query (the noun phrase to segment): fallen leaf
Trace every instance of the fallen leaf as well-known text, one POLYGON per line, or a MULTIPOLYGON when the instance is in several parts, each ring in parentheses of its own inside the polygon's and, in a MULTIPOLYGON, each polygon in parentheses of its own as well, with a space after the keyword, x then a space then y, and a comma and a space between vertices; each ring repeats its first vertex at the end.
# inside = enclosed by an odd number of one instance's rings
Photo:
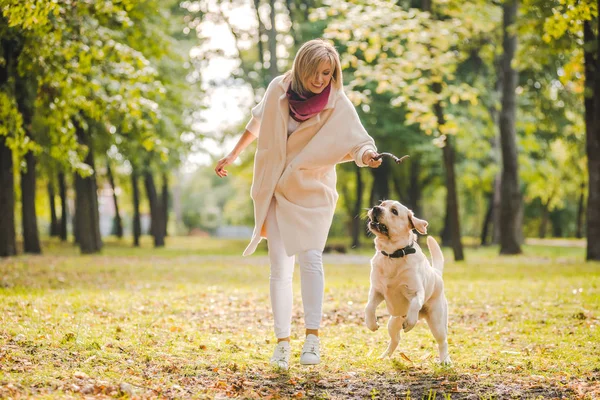
POLYGON ((76 378, 81 379, 87 379, 90 377, 85 373, 80 371, 76 371, 73 376, 76 378))
POLYGON ((411 363, 412 363, 412 361, 405 353, 401 352, 400 353, 401 357, 407 361, 411 363))

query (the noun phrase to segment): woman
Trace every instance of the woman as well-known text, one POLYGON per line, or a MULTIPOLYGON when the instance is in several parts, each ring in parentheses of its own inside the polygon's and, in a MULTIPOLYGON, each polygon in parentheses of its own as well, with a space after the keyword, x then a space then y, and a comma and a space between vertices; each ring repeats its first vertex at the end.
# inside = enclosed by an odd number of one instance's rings
POLYGON ((270 291, 275 333, 278 341, 270 364, 287 370, 289 366, 292 305, 292 280, 295 256, 297 254, 301 271, 301 289, 305 316, 306 338, 300 358, 300 364, 318 364, 320 360, 318 331, 321 321, 324 286, 322 255, 337 201, 335 164, 352 160, 359 166, 379 167, 381 160, 375 160, 377 150, 373 140, 364 129, 352 104, 343 91, 341 67, 338 52, 327 42, 317 39, 305 43, 296 54, 292 70, 274 79, 269 85, 261 102, 252 109, 252 117, 244 133, 230 154, 218 161, 215 170, 220 177, 227 176, 226 166, 232 163, 253 140, 258 138, 251 195, 254 202, 255 227, 253 237, 243 255, 251 255, 262 238, 267 238, 270 263, 270 291))

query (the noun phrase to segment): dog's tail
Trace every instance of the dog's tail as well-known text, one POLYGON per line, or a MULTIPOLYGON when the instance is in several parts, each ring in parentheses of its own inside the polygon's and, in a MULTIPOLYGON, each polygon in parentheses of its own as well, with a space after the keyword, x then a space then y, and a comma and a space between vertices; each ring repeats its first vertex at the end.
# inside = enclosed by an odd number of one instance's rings
POLYGON ((443 271, 444 261, 444 257, 442 252, 436 240, 431 236, 427 236, 427 243, 432 259, 432 265, 435 270, 442 276, 443 271))

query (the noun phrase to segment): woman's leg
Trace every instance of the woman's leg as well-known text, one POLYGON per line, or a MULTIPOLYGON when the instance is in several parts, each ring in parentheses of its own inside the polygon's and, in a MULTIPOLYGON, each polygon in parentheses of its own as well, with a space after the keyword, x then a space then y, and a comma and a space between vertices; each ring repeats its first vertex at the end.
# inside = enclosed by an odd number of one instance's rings
POLYGON ((266 226, 270 264, 270 293, 272 308, 274 319, 274 329, 278 342, 283 341, 289 341, 291 328, 292 306, 293 299, 292 282, 294 267, 294 257, 289 257, 286 253, 278 226, 275 214, 275 200, 273 199, 270 205, 266 220, 266 226))
POLYGON ((322 308, 324 292, 324 275, 322 257, 322 252, 319 250, 308 250, 299 254, 299 262, 301 270, 301 288, 305 319, 306 335, 313 334, 318 337, 318 330, 320 326, 322 317, 322 308))

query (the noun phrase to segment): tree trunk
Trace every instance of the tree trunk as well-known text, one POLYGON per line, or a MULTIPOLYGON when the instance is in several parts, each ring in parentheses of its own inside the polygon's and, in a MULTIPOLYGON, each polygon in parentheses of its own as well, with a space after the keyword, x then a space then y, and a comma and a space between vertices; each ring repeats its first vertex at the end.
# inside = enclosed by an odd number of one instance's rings
POLYGON ((36 160, 33 152, 29 152, 25 155, 26 171, 21 172, 22 225, 23 229, 23 250, 25 253, 40 254, 41 250, 38 230, 37 227, 37 218, 35 206, 36 178, 35 170, 36 166, 36 160))
POLYGON ((558 209, 560 210, 555 210, 549 213, 549 219, 552 225, 552 236, 560 238, 564 237, 564 229, 565 224, 564 215, 564 209, 558 209))
POLYGON ((149 170, 144 173, 144 182, 148 199, 149 200, 151 216, 151 233, 154 239, 154 243, 155 247, 162 247, 165 245, 164 236, 164 222, 161 202, 158 197, 153 177, 149 170))
MULTIPOLYGON (((35 207, 36 191, 36 156, 30 151, 23 156, 26 164, 26 170, 21 172, 21 201, 22 205, 21 209, 22 215, 23 249, 25 253, 40 254, 41 250, 38 230, 37 225, 37 216, 35 207)), ((22 126, 28 139, 33 140, 33 136, 31 131, 34 109, 34 104, 37 93, 36 81, 30 77, 18 75, 15 80, 15 97, 18 110, 22 117, 22 126)))
POLYGON ((408 192, 411 188, 405 188, 405 185, 402 184, 406 181, 405 177, 402 172, 399 168, 391 168, 390 173, 391 183, 393 184, 394 192, 393 196, 400 202, 404 204, 410 208, 409 201, 409 196, 408 192))
MULTIPOLYGON (((451 137, 447 135, 445 145, 443 149, 443 155, 445 170, 447 192, 446 205, 446 215, 442 238, 442 244, 450 242, 452 245, 455 261, 460 261, 464 260, 464 256, 461 238, 459 213, 458 204, 458 196, 456 187, 455 168, 455 155, 451 137)), ((438 127, 445 124, 444 110, 441 103, 437 102, 434 106, 438 127)), ((432 12, 432 5, 430 0, 423 0, 421 4, 423 11, 432 12)), ((440 83, 434 83, 432 89, 433 92, 437 94, 441 93, 442 88, 440 83)))
POLYGON ((270 81, 274 78, 279 75, 277 63, 277 56, 276 52, 277 46, 277 32, 275 24, 276 15, 275 4, 275 0, 269 0, 270 8, 270 20, 271 28, 267 31, 268 37, 269 52, 270 56, 269 67, 270 81))
MULTIPOLYGON (((0 134, 0 239, 0 257, 6 257, 16 255, 16 243, 15 220, 14 216, 15 208, 13 160, 12 151, 6 143, 6 137, 0 134)), ((0 64, 0 89, 8 84, 10 76, 14 74, 14 69, 19 52, 14 41, 5 39, 0 39, 0 56, 4 62, 0 64)))
POLYGON ((163 186, 162 187, 162 202, 161 202, 163 217, 163 234, 166 238, 169 235, 167 230, 169 210, 168 211, 169 205, 169 197, 168 180, 168 176, 165 172, 162 175, 163 186))
POLYGON ((445 208, 444 224, 440 234, 441 244, 442 247, 448 247, 452 246, 453 240, 452 242, 452 237, 450 225, 450 215, 451 211, 449 202, 446 199, 445 208))
POLYGON ((549 218, 549 214, 548 204, 543 204, 542 202, 542 212, 541 223, 539 229, 539 236, 540 238, 544 238, 546 237, 547 229, 549 218))
POLYGON ((61 201, 61 216, 59 234, 61 241, 66 241, 68 232, 67 229, 68 214, 68 210, 66 194, 66 185, 65 176, 63 172, 59 172, 58 177, 59 189, 59 193, 61 201))
POLYGON ((362 203, 363 203, 363 183, 361 171, 361 167, 355 166, 356 176, 356 193, 351 230, 352 241, 351 248, 360 248, 360 235, 362 223, 360 216, 362 203))
POLYGON ((107 157, 106 164, 107 170, 107 174, 112 191, 115 214, 113 221, 112 233, 119 238, 123 238, 123 230, 122 221, 119 210, 115 184, 114 179, 110 165, 109 159, 107 157))
POLYGON ((12 150, 6 145, 4 136, 0 136, 0 186, 3 190, 0 190, 0 257, 16 256, 16 240, 14 210, 15 203, 14 198, 14 182, 12 150))
MULTIPOLYGON (((73 236, 73 240, 75 245, 79 245, 79 233, 77 221, 77 198, 75 198, 74 210, 73 211, 72 222, 73 236)), ((76 184, 75 177, 73 180, 74 190, 76 191, 75 182, 76 184)), ((75 197, 76 197, 77 194, 75 193, 75 197)))
MULTIPOLYGON (((446 140, 446 144, 443 149, 444 162, 446 175, 447 195, 447 203, 449 230, 452 239, 451 240, 455 261, 463 261, 464 257, 460 229, 460 224, 458 204, 458 197, 456 185, 456 181, 454 168, 455 164, 455 156, 451 136, 447 136, 446 140)), ((437 103, 435 108, 441 108, 441 104, 437 103)))
MULTIPOLYGON (((585 21, 584 26, 584 48, 585 80, 586 91, 585 104, 586 140, 586 148, 588 163, 588 192, 587 215, 587 243, 586 260, 600 260, 600 33, 595 38, 590 22, 585 21), (597 49, 591 48, 595 40, 597 49)), ((600 8, 600 0, 598 0, 598 5, 600 8)))
MULTIPOLYGON (((500 244, 500 225, 501 203, 501 171, 496 174, 494 179, 493 186, 491 217, 492 231, 492 235, 491 244, 500 244)), ((498 128, 491 143, 494 161, 500 167, 502 160, 499 127, 500 124, 498 112, 494 102, 488 109, 489 114, 494 126, 498 128)), ((496 94, 501 95, 503 86, 503 78, 501 62, 497 57, 494 63, 497 73, 497 77, 494 92, 496 94)))
POLYGON ((577 214, 576 227, 576 238, 583 238, 583 224, 584 226, 583 219, 585 199, 585 185, 582 181, 580 188, 580 194, 578 204, 577 214))
POLYGON ((47 186, 49 199, 50 211, 51 220, 50 225, 49 234, 51 237, 55 237, 59 236, 59 224, 56 211, 56 204, 55 199, 56 195, 53 182, 50 178, 47 186))
POLYGON ((419 180, 421 170, 421 166, 420 162, 418 158, 414 158, 410 160, 409 194, 409 205, 412 210, 417 217, 422 216, 421 202, 422 198, 422 187, 419 180))
POLYGON ((76 224, 77 239, 80 247, 81 253, 86 254, 96 253, 101 250, 102 244, 99 227, 99 217, 97 193, 96 176, 93 153, 90 134, 82 129, 79 124, 75 124, 77 138, 80 143, 88 147, 88 152, 84 162, 89 165, 94 172, 89 176, 85 178, 76 173, 74 177, 74 183, 76 194, 76 224))
POLYGON ((388 160, 384 159, 380 167, 378 168, 370 169, 373 176, 373 184, 370 197, 370 202, 369 206, 372 207, 376 205, 381 201, 388 199, 390 194, 389 187, 390 165, 388 160))
POLYGON ((500 244, 500 226, 501 204, 501 172, 496 174, 494 182, 493 206, 492 219, 492 244, 496 245, 500 244))
POLYGON ((138 174, 134 166, 132 169, 131 178, 132 182, 133 204, 133 231, 134 247, 140 247, 141 226, 140 213, 140 200, 138 182, 138 174))
POLYGON ((488 244, 487 239, 489 235, 489 230, 492 220, 493 211, 494 207, 494 192, 492 191, 489 195, 488 208, 483 222, 482 231, 480 239, 481 243, 481 246, 487 246, 488 244))
POLYGON ((504 2, 503 9, 504 13, 503 62, 503 82, 502 109, 500 115, 500 138, 502 154, 501 201, 500 230, 500 254, 521 254, 520 240, 521 234, 519 225, 522 205, 518 174, 518 163, 516 143, 516 103, 515 92, 518 76, 517 71, 513 69, 512 64, 517 46, 517 37, 509 31, 514 24, 517 16, 518 0, 504 2))

